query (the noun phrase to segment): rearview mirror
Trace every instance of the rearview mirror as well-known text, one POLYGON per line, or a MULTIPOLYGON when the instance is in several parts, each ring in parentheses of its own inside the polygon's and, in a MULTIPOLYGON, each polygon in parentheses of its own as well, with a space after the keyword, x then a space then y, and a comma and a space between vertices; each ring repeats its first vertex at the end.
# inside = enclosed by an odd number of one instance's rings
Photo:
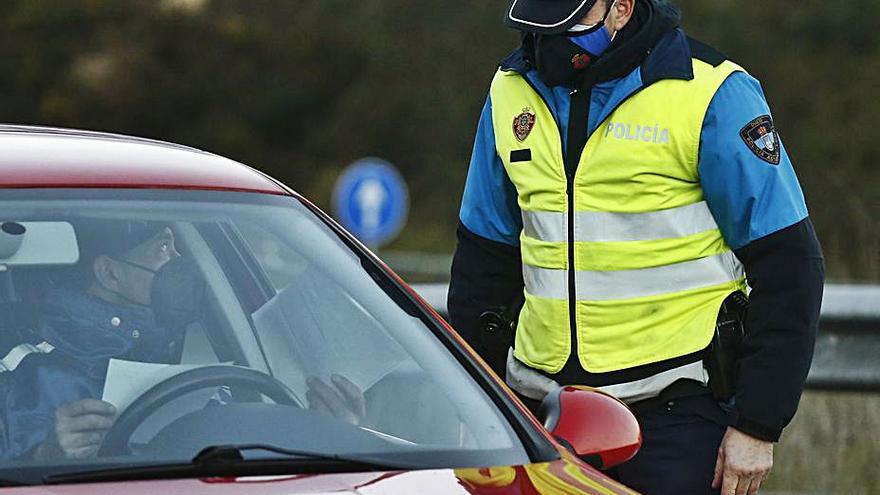
POLYGON ((79 254, 77 240, 73 226, 69 222, 56 221, 12 222, 5 221, 0 228, 0 270, 10 266, 36 266, 73 265, 79 260, 79 254))
POLYGON ((639 425, 635 417, 625 404, 610 395, 585 386, 564 386, 549 394, 543 401, 539 410, 539 417, 543 418, 545 428, 559 441, 586 462, 599 469, 608 469, 623 463, 634 457, 643 443, 639 425))

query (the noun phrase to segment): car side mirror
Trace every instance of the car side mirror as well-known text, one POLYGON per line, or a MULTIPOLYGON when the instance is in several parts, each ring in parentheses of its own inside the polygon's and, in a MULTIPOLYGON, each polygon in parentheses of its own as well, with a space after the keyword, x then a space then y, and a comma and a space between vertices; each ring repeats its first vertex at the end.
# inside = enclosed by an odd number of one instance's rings
POLYGON ((543 419, 545 428, 559 441, 587 463, 599 469, 608 469, 623 463, 635 456, 642 444, 641 430, 635 417, 626 405, 614 397, 589 387, 581 386, 566 386, 559 388, 546 396, 539 409, 539 417, 543 419))

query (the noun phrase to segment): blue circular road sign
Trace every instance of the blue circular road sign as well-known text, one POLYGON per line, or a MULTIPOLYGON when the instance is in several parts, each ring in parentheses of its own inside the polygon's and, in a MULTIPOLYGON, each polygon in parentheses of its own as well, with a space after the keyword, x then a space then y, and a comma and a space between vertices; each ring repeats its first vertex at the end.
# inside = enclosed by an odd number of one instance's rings
POLYGON ((406 184, 396 168, 387 161, 376 158, 366 158, 357 161, 347 167, 336 183, 333 195, 333 207, 338 220, 351 232, 367 245, 377 247, 390 241, 399 233, 405 223, 408 211, 408 192, 406 184))

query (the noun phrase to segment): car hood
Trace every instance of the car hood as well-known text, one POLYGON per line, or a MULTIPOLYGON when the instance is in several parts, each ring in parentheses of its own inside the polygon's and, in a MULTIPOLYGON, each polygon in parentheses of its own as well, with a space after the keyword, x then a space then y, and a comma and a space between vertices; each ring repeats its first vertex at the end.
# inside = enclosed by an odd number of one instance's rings
POLYGON ((430 470, 376 473, 320 474, 263 477, 195 479, 25 487, 5 490, 6 494, 29 495, 72 495, 77 494, 106 495, 122 493, 129 495, 177 494, 232 495, 357 494, 374 495, 419 493, 425 495, 480 495, 547 494, 627 495, 636 493, 615 482, 600 472, 575 461, 563 459, 555 462, 503 467, 430 470))

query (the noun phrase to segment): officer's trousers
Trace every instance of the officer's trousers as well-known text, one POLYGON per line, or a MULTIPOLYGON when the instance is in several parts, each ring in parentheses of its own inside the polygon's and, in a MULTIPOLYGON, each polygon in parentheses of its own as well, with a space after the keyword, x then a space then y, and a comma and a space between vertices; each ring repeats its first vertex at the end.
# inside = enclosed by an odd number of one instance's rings
POLYGON ((651 410, 637 414, 643 437, 643 445, 638 454, 630 461, 609 471, 610 476, 645 495, 696 495, 717 494, 721 491, 711 489, 718 449, 726 429, 725 415, 716 401, 709 395, 700 395, 671 400, 651 410))

